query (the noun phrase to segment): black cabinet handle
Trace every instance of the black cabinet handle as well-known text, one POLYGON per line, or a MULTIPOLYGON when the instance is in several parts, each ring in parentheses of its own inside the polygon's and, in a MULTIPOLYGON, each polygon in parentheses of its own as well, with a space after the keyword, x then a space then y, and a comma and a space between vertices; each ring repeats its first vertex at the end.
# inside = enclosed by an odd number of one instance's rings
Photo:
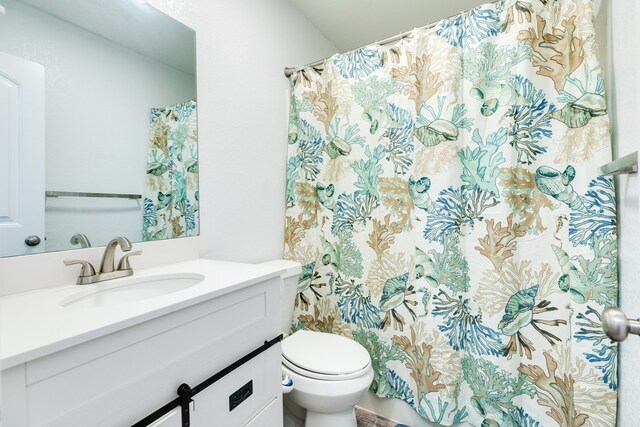
POLYGON ((182 423, 182 427, 190 427, 190 404, 193 400, 192 399, 192 390, 185 382, 178 387, 177 393, 179 397, 181 409, 182 423))
POLYGON ((244 401, 253 394, 252 379, 248 382, 235 392, 229 396, 229 411, 231 411, 241 404, 244 401))

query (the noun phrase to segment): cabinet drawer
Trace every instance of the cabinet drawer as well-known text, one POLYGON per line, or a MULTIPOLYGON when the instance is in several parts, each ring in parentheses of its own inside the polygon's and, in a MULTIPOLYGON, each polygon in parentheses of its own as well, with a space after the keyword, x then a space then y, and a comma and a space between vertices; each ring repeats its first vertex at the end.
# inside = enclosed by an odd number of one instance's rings
POLYGON ((280 345, 274 346, 221 379, 194 397, 194 409, 191 414, 191 426, 196 427, 209 427, 213 425, 236 427, 242 426, 278 396, 281 382, 280 355, 280 345), (252 394, 247 393, 250 387, 252 394), (236 393, 236 399, 232 397, 236 393))
POLYGON ((244 427, 283 427, 283 417, 282 400, 280 397, 275 399, 251 419, 244 427))

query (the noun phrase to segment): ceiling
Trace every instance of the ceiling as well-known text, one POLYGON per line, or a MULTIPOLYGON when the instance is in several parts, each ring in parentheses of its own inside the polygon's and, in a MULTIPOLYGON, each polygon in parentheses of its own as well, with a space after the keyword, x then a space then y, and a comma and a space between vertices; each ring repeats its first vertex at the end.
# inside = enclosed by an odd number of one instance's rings
POLYGON ((316 28, 341 51, 348 51, 418 27, 422 27, 439 20, 491 1, 489 0, 322 0, 288 0, 299 9, 316 28))
POLYGON ((191 75, 195 75, 195 33, 189 28, 141 1, 123 0, 96 0, 92 1, 80 0, 20 0, 25 3, 111 41, 191 75))

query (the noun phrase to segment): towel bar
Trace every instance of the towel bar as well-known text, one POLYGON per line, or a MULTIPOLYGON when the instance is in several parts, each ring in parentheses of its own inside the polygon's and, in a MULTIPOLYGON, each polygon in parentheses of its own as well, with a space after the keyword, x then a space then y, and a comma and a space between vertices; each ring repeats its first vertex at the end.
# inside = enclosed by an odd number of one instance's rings
POLYGON ((600 167, 600 172, 601 176, 617 175, 626 174, 632 174, 638 172, 638 152, 634 152, 604 165, 600 167))
POLYGON ((107 193, 76 192, 56 191, 46 191, 45 194, 46 197, 78 197, 101 198, 112 198, 135 199, 140 199, 143 197, 139 194, 129 194, 107 193))

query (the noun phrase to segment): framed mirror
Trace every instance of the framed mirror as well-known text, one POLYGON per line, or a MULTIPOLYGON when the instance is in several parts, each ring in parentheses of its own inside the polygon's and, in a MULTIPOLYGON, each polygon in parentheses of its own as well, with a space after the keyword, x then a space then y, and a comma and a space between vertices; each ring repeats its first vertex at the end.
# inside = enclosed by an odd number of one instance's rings
POLYGON ((195 31, 139 0, 0 0, 0 190, 0 257, 104 245, 113 237, 123 235, 134 241, 141 241, 194 236, 199 232, 195 31))

